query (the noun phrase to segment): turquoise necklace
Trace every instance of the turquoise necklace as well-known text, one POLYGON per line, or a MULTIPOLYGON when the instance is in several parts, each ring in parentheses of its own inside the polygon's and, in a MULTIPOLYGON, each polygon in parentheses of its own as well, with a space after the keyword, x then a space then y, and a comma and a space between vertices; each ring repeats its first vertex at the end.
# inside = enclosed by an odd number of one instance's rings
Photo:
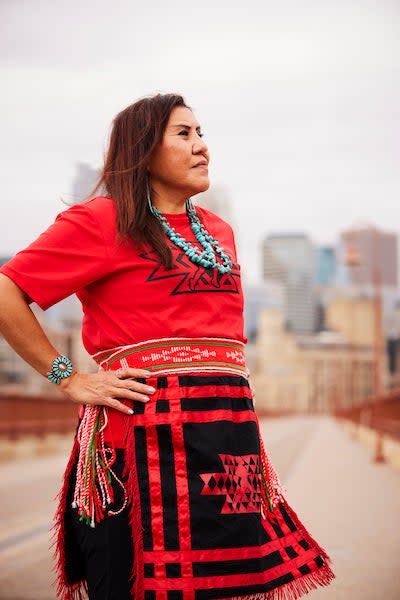
POLYGON ((192 229, 197 239, 203 247, 203 251, 194 246, 171 227, 167 220, 157 208, 153 207, 148 190, 147 193, 148 202, 150 210, 160 221, 171 241, 184 250, 185 253, 194 264, 200 264, 206 268, 216 268, 222 273, 231 273, 231 263, 230 258, 219 244, 209 233, 198 218, 195 208, 190 197, 185 201, 186 210, 192 229), (217 261, 216 253, 220 254, 222 260, 222 264, 217 261))

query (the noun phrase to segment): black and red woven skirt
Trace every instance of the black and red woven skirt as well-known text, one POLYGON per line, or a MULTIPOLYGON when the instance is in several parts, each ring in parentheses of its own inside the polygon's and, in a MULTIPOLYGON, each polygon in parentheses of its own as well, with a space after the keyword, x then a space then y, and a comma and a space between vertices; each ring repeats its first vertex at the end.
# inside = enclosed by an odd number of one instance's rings
POLYGON ((107 518, 111 528, 113 520, 125 515, 133 550, 129 576, 130 595, 135 600, 205 600, 223 598, 293 600, 320 586, 327 586, 335 576, 326 551, 313 539, 287 501, 275 470, 264 447, 244 360, 243 345, 236 340, 213 338, 168 338, 109 350, 94 357, 102 369, 119 369, 133 365, 153 371, 151 377, 139 380, 157 388, 149 402, 133 401, 133 416, 117 415, 126 425, 123 474, 117 472, 115 466, 118 454, 104 435, 112 420, 101 407, 86 407, 85 412, 93 412, 90 418, 81 419, 65 475, 54 526, 58 582, 58 598, 69 600, 84 598, 87 591, 87 571, 70 524, 71 499, 82 528, 96 528, 107 518))

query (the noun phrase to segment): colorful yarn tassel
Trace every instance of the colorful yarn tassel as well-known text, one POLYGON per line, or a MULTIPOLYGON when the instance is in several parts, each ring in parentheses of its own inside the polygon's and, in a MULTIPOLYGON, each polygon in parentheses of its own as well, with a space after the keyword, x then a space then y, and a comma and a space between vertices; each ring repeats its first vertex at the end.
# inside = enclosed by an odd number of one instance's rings
POLYGON ((116 459, 116 453, 114 448, 109 447, 104 445, 104 430, 107 425, 107 413, 104 406, 92 405, 86 405, 83 417, 78 429, 77 436, 79 444, 79 451, 75 489, 72 506, 77 509, 81 520, 91 527, 105 518, 106 515, 118 515, 127 505, 128 498, 126 490, 124 485, 114 472, 112 466, 116 459), (123 490, 124 494, 123 504, 117 511, 106 508, 114 502, 114 494, 112 486, 112 477, 116 480, 123 490))

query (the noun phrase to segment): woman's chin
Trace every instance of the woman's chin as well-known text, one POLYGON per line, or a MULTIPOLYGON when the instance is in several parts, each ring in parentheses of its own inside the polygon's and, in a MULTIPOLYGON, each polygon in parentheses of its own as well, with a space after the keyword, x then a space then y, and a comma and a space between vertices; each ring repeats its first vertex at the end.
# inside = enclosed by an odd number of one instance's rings
POLYGON ((196 186, 193 186, 193 189, 192 194, 195 194, 203 192, 207 190, 210 186, 210 182, 208 177, 206 177, 201 181, 196 182, 196 186))

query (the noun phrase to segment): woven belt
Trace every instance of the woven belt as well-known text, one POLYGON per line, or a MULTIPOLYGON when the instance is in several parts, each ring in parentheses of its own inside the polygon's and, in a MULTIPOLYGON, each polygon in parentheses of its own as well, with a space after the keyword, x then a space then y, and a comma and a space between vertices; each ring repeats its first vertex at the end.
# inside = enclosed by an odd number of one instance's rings
POLYGON ((91 356, 102 369, 109 370, 131 367, 149 370, 153 373, 163 375, 184 372, 213 372, 220 371, 248 376, 245 363, 244 343, 236 339, 204 337, 174 337, 147 340, 134 344, 117 347, 95 353, 91 356))

